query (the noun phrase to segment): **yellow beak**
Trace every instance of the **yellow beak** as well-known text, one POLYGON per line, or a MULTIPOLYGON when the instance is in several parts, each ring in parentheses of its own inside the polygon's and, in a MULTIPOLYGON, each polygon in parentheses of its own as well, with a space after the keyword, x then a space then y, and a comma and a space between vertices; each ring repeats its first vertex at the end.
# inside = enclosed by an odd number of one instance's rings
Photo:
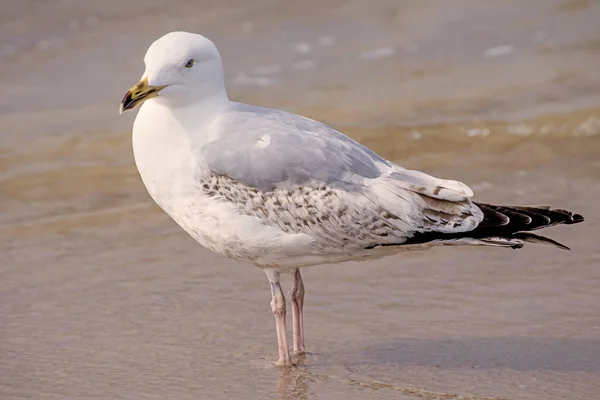
POLYGON ((166 86, 149 86, 147 76, 139 82, 130 88, 122 99, 119 112, 122 113, 125 111, 133 109, 142 103, 146 100, 157 96, 159 91, 166 86))

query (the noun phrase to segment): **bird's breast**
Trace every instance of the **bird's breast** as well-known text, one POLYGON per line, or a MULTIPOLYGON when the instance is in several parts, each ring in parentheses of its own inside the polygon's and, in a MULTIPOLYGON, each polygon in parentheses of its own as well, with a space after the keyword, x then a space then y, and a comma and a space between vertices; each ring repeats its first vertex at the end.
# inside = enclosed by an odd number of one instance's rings
POLYGON ((143 182, 150 195, 158 205, 171 215, 183 203, 189 202, 190 193, 194 192, 199 180, 203 175, 209 173, 206 163, 195 152, 189 136, 176 121, 160 108, 154 107, 148 102, 142 106, 135 120, 132 136, 132 145, 136 165, 143 182))

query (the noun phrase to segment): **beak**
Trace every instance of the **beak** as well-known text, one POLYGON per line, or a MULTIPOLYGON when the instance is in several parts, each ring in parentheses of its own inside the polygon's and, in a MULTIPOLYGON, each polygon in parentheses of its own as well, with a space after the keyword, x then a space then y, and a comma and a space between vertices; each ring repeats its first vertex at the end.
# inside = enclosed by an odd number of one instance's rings
POLYGON ((148 86, 148 78, 144 77, 141 81, 130 88, 122 99, 119 112, 122 113, 125 111, 133 109, 142 103, 146 100, 157 96, 159 91, 163 89, 166 86, 148 86))

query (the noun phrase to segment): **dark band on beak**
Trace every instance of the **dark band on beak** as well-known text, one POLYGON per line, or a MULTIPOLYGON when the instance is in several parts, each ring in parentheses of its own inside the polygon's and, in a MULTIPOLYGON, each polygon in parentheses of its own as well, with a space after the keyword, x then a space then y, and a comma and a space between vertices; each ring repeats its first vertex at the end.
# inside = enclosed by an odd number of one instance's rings
POLYGON ((122 112, 133 109, 142 103, 146 100, 157 96, 159 91, 165 87, 163 86, 148 86, 148 78, 146 77, 138 83, 130 88, 122 99, 120 107, 120 113, 124 113, 122 112))

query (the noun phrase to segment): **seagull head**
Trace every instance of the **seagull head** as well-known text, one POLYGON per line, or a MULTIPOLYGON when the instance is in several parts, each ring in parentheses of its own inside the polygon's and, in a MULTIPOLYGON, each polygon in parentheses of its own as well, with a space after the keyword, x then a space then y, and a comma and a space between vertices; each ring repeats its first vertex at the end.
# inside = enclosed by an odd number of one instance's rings
POLYGON ((185 106, 198 102, 204 101, 212 97, 224 94, 224 76, 221 57, 213 42, 201 35, 184 32, 171 32, 158 39, 149 47, 144 58, 145 71, 140 81, 129 89, 121 101, 120 112, 130 110, 150 99, 167 102, 170 106, 185 106))

